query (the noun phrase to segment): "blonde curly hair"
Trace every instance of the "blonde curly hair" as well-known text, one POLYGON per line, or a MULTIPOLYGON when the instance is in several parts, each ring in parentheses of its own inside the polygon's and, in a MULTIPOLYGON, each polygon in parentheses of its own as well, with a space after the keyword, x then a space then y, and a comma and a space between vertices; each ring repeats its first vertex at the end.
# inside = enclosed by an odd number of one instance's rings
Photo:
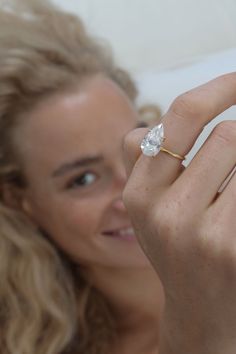
POLYGON ((106 45, 87 33, 81 21, 75 16, 67 14, 45 0, 14 0, 6 1, 0 0, 0 171, 0 340, 0 354, 48 354, 69 353, 104 354, 115 335, 115 325, 109 308, 102 296, 80 275, 79 268, 71 262, 61 253, 44 233, 39 229, 18 209, 8 205, 5 201, 4 190, 19 190, 28 184, 13 142, 13 133, 22 118, 22 114, 31 110, 44 98, 76 85, 87 76, 102 73, 117 83, 134 102, 137 92, 135 86, 127 73, 116 66, 106 45))

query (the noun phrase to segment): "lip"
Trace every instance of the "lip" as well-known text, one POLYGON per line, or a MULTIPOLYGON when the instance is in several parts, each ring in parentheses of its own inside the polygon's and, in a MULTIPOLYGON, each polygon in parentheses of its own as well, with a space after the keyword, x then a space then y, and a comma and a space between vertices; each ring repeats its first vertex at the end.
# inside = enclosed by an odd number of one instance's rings
POLYGON ((107 237, 115 238, 132 241, 132 240, 136 240, 136 237, 133 229, 134 228, 129 225, 130 226, 127 226, 120 228, 109 230, 103 232, 103 235, 107 237))

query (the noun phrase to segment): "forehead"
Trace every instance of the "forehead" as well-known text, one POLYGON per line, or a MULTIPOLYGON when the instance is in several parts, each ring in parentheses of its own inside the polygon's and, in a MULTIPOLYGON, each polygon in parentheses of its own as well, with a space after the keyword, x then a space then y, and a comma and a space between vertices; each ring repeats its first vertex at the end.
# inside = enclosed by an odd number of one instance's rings
POLYGON ((126 96, 119 88, 116 84, 107 79, 100 77, 95 77, 88 80, 82 85, 72 91, 52 97, 42 103, 30 113, 18 131, 17 142, 20 146, 23 156, 23 160, 30 162, 31 166, 36 169, 43 166, 45 168, 53 168, 65 160, 76 158, 85 155, 91 155, 107 151, 121 142, 122 138, 129 130, 133 128, 137 120, 137 115, 131 103, 126 96))

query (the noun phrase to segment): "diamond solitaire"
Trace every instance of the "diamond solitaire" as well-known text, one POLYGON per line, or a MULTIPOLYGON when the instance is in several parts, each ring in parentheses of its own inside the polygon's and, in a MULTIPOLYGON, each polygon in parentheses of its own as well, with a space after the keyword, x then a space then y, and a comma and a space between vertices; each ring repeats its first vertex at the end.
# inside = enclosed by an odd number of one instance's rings
POLYGON ((161 148, 162 142, 165 140, 164 135, 164 128, 162 123, 156 126, 147 133, 143 140, 141 144, 141 149, 144 155, 149 156, 156 156, 159 152, 161 148))

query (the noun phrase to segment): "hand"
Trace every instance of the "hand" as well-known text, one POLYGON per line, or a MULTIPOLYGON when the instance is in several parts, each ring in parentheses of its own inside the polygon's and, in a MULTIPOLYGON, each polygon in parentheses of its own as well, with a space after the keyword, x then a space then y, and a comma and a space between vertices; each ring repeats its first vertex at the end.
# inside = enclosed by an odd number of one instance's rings
MULTIPOLYGON (((236 165, 236 121, 225 121, 218 125, 186 169, 182 166, 180 161, 163 152, 152 158, 142 155, 139 146, 146 130, 141 128, 132 132, 125 139, 125 149, 127 170, 130 175, 124 194, 124 199, 141 245, 154 266, 163 284, 166 298, 166 305, 163 319, 160 350, 160 354, 236 354, 236 176, 233 176, 222 192, 218 193, 220 186, 236 165)), ((236 72, 222 76, 188 92, 178 97, 163 118, 166 139, 164 143, 164 147, 183 156, 187 154, 205 125, 217 115, 236 103, 236 72)))

